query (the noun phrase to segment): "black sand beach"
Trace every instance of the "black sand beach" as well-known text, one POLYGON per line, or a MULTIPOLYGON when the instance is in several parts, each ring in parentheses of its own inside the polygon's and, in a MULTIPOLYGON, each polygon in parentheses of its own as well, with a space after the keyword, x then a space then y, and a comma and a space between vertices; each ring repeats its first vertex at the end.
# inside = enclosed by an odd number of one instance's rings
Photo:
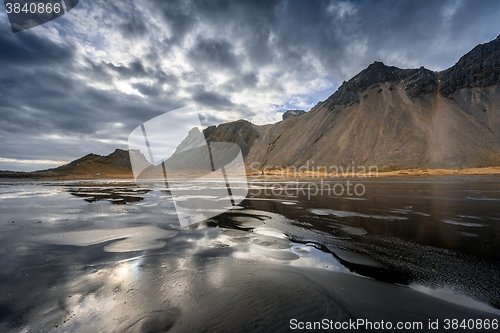
MULTIPOLYGON (((12 332, 276 332, 303 331, 315 322, 327 331, 339 331, 343 324, 344 331, 378 331, 390 324, 395 332, 398 324, 408 325, 406 331, 446 331, 446 320, 479 320, 484 323, 500 319, 500 292, 498 250, 500 189, 496 177, 460 177, 365 180, 366 194, 358 197, 328 195, 309 197, 280 193, 265 197, 255 189, 271 189, 275 180, 252 180, 249 197, 235 209, 202 223, 183 228, 178 225, 173 204, 167 190, 156 184, 144 189, 123 181, 15 182, 1 184, 0 281, 0 331, 12 332), (437 320, 438 330, 428 328, 437 320)), ((319 183, 315 180, 280 180, 281 184, 319 183)))

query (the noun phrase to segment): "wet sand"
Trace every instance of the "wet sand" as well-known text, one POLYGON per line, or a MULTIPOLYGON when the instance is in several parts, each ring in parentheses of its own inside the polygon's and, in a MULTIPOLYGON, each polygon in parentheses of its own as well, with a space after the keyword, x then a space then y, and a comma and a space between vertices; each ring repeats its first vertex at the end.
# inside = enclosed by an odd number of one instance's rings
MULTIPOLYGON (((363 319, 373 322, 388 321, 395 323, 399 321, 422 322, 424 326, 431 320, 451 318, 463 319, 500 318, 496 315, 460 306, 431 297, 406 287, 393 285, 344 273, 329 271, 313 268, 305 269, 277 263, 267 263, 259 261, 229 259, 222 251, 208 250, 194 255, 184 263, 172 255, 143 256, 113 264, 76 265, 55 285, 50 285, 50 273, 39 274, 36 288, 31 287, 21 279, 18 288, 27 288, 36 295, 24 296, 24 303, 34 305, 19 317, 29 320, 23 327, 29 331, 78 332, 280 332, 290 332, 290 320, 306 321, 321 321, 326 318, 335 322, 363 319)), ((13 315, 20 314, 12 308, 13 315)), ((365 331, 365 327, 361 327, 358 331, 365 331)))
MULTIPOLYGON (((498 211, 495 207, 500 197, 498 185, 493 178, 458 178, 453 181, 434 178, 423 182, 408 181, 395 183, 383 180, 366 184, 367 194, 360 198, 322 196, 308 199, 300 196, 265 196, 252 194, 237 208, 203 223, 184 228, 178 225, 169 192, 161 186, 140 187, 120 181, 98 182, 53 182, 1 183, 0 188, 0 263, 3 269, 0 275, 0 330, 8 332, 230 332, 290 332, 290 319, 311 322, 327 319, 335 322, 362 319, 374 322, 421 321, 426 332, 429 320, 462 319, 500 318, 498 271, 498 211)), ((254 181, 251 188, 271 186, 254 181)))

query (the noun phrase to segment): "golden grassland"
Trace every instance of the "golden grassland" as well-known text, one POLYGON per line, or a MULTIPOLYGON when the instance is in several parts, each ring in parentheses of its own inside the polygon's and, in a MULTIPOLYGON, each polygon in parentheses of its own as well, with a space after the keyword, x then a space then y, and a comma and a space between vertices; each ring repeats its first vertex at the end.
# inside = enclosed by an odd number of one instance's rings
POLYGON ((482 168, 445 169, 413 169, 391 170, 384 170, 380 171, 376 170, 367 170, 363 172, 349 172, 343 173, 333 172, 329 173, 324 171, 314 171, 306 170, 298 171, 294 168, 277 168, 255 171, 248 172, 246 176, 253 178, 265 177, 266 178, 373 178, 393 176, 442 176, 465 175, 500 175, 500 167, 484 167, 482 168))

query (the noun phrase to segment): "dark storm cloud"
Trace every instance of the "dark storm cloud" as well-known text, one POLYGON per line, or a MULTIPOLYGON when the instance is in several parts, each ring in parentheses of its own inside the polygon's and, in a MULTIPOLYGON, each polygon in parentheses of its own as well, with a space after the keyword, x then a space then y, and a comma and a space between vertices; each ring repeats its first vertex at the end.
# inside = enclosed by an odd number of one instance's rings
POLYGON ((223 122, 223 119, 212 114, 200 114, 199 117, 202 124, 203 125, 209 126, 211 125, 215 125, 219 124, 223 122))
POLYGON ((122 78, 143 77, 147 77, 148 73, 142 63, 139 59, 136 59, 127 66, 119 65, 115 65, 111 63, 105 63, 105 65, 109 69, 119 74, 122 78))
MULTIPOLYGON (((257 65, 280 62, 289 65, 289 70, 295 70, 295 65, 304 66, 304 52, 311 52, 320 58, 333 75, 342 75, 343 64, 349 67, 354 65, 358 71, 365 65, 384 56, 379 51, 389 52, 392 50, 405 56, 394 64, 400 66, 419 60, 429 67, 440 69, 450 66, 447 46, 451 45, 454 50, 458 44, 463 53, 479 42, 475 23, 479 24, 485 20, 496 20, 500 5, 494 1, 478 3, 473 1, 449 1, 445 2, 429 1, 406 1, 387 0, 383 1, 342 1, 320 2, 280 1, 260 3, 249 2, 237 3, 224 1, 204 3, 194 9, 194 14, 201 22, 208 22, 224 35, 230 34, 240 37, 245 43, 245 51, 250 61, 257 65), (356 50, 357 46, 365 46, 366 50, 356 50), (447 56, 444 61, 439 58, 443 56, 447 56)), ((491 37, 484 36, 482 42, 491 37)))
POLYGON ((2 143, 0 157, 26 159, 72 159, 89 152, 108 153, 118 147, 123 149, 129 132, 138 125, 162 113, 193 103, 211 111, 203 120, 212 124, 235 118, 272 119, 281 104, 289 108, 300 108, 297 101, 328 97, 341 82, 348 79, 376 60, 400 67, 427 67, 434 70, 442 70, 452 65, 465 53, 476 45, 494 39, 500 32, 500 4, 496 1, 399 1, 393 0, 371 1, 200 1, 196 0, 99 2, 90 0, 74 8, 73 13, 46 25, 14 35, 5 25, 0 32, 0 139, 2 143), (253 96, 270 109, 242 102, 253 96))
MULTIPOLYGON (((144 99, 138 96, 128 95, 114 91, 108 91, 85 85, 73 75, 68 75, 71 71, 69 65, 66 71, 61 65, 55 68, 46 66, 37 70, 34 76, 31 67, 16 66, 0 68, 0 87, 3 97, 0 101, 0 117, 5 125, 2 129, 4 135, 18 135, 22 137, 51 134, 59 134, 73 136, 92 135, 96 138, 99 131, 105 131, 116 139, 118 134, 109 129, 110 124, 124 122, 123 129, 129 131, 139 124, 178 105, 173 105, 157 103, 145 103, 144 99)), ((111 71, 116 70, 122 77, 148 76, 147 72, 139 62, 133 62, 130 67, 120 66, 110 69, 106 65, 104 71, 111 71)), ((149 95, 159 95, 152 92, 160 90, 155 86, 150 89, 149 95)), ((165 76, 158 73, 159 78, 165 76)), ((144 87, 138 90, 144 92, 144 87)), ((102 71, 100 67, 96 72, 102 71)), ((150 76, 155 77, 155 72, 150 76)), ((123 139, 124 135, 120 133, 123 139)))
POLYGON ((73 81, 67 77, 52 70, 38 70, 35 76, 27 70, 20 68, 15 68, 7 67, 0 70, 0 90, 1 88, 4 103, 0 110, 0 117, 5 120, 9 126, 4 127, 5 130, 14 131, 35 131, 50 124, 49 119, 52 117, 54 108, 58 108, 60 104, 64 102, 71 92, 74 85, 73 81), (59 101, 53 105, 53 101, 59 101))
POLYGON ((73 57, 73 48, 67 45, 62 46, 35 35, 23 34, 19 34, 15 35, 4 29, 0 30, 0 61, 3 66, 9 65, 38 66, 54 64, 62 62, 69 62, 73 57))
POLYGON ((173 42, 179 42, 197 25, 196 5, 193 1, 175 0, 170 1, 156 0, 149 3, 154 11, 160 12, 164 23, 169 29, 173 31, 172 35, 170 39, 173 42))
POLYGON ((211 92, 201 91, 203 92, 198 92, 193 96, 193 100, 202 105, 209 106, 214 109, 228 110, 235 105, 226 97, 217 93, 211 92))
POLYGON ((145 37, 147 33, 147 27, 143 21, 135 16, 133 16, 129 21, 120 25, 119 28, 122 32, 122 36, 126 38, 138 38, 145 37))
POLYGON ((237 76, 225 83, 222 87, 222 91, 232 92, 239 91, 246 89, 250 89, 255 87, 259 80, 256 74, 252 72, 253 73, 243 73, 237 76))
POLYGON ((237 58, 232 50, 232 45, 227 41, 223 40, 205 39, 200 39, 190 51, 189 54, 191 61, 199 65, 215 66, 222 69, 234 70, 239 66, 237 58))
POLYGON ((136 83, 132 86, 136 89, 143 95, 148 96, 152 96, 156 97, 157 96, 161 93, 161 89, 158 88, 158 87, 151 85, 144 84, 138 83, 136 83))
MULTIPOLYGON (((86 59, 86 64, 91 68, 90 72, 85 71, 85 75, 94 79, 109 83, 114 78, 125 79, 140 78, 154 80, 156 85, 160 86, 165 83, 172 84, 176 84, 178 80, 175 76, 165 73, 162 69, 157 66, 156 68, 146 68, 140 59, 136 59, 128 64, 125 65, 121 64, 117 65, 112 63, 103 62, 99 63, 95 63, 90 59, 86 59)), ((141 87, 149 86, 142 84, 134 84, 134 86, 141 87)), ((160 92, 159 87, 154 88, 151 84, 148 85, 160 92)))

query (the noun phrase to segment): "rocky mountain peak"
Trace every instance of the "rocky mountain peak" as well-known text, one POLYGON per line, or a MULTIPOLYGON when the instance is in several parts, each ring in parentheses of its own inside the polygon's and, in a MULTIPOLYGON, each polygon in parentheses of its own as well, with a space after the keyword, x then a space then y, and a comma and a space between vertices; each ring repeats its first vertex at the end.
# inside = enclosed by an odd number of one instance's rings
POLYGON ((403 84, 408 96, 413 98, 423 94, 431 94, 438 88, 438 75, 441 81, 440 88, 440 93, 445 96, 449 96, 459 89, 491 86, 500 84, 500 34, 495 40, 477 46, 460 58, 456 64, 448 69, 438 73, 429 70, 423 67, 416 69, 403 69, 393 66, 388 66, 378 60, 374 62, 351 79, 343 83, 336 92, 325 101, 327 107, 331 109, 338 105, 347 105, 359 102, 361 94, 369 88, 378 84, 389 83, 395 84, 399 82, 403 84))
POLYGON ((251 146, 256 139, 260 136, 260 132, 257 126, 253 125, 251 122, 244 120, 238 120, 231 122, 221 124, 217 126, 213 125, 208 127, 203 130, 203 136, 200 135, 200 131, 196 128, 191 129, 187 136, 177 148, 174 154, 177 154, 183 151, 200 146, 206 142, 230 142, 239 145, 242 151, 243 156, 247 155, 251 146))
POLYGON ((253 142, 260 136, 259 130, 251 122, 244 120, 238 120, 233 122, 221 124, 217 126, 210 126, 203 131, 207 142, 230 142, 239 145, 242 151, 243 156, 247 155, 253 142))
POLYGON ((500 34, 496 39, 488 43, 478 45, 469 52, 460 58, 458 62, 450 68, 440 73, 441 77, 441 87, 440 91, 442 95, 449 96, 459 89, 467 88, 484 87, 500 84, 500 34))
POLYGON ((286 119, 298 117, 306 113, 304 110, 287 110, 282 116, 282 120, 286 120, 286 119))
POLYGON ((386 83, 390 83, 395 84, 400 83, 404 84, 405 89, 410 97, 416 97, 422 94, 433 93, 437 85, 437 77, 436 73, 423 67, 416 69, 403 69, 393 66, 388 66, 379 61, 375 61, 347 82, 344 82, 334 94, 327 99, 326 106, 331 109, 338 105, 347 105, 359 102, 361 94, 371 87, 386 83))
POLYGON ((177 147, 174 153, 175 154, 179 153, 183 151, 197 147, 204 143, 203 136, 202 138, 201 133, 198 127, 193 127, 188 133, 188 135, 184 139, 177 147))

